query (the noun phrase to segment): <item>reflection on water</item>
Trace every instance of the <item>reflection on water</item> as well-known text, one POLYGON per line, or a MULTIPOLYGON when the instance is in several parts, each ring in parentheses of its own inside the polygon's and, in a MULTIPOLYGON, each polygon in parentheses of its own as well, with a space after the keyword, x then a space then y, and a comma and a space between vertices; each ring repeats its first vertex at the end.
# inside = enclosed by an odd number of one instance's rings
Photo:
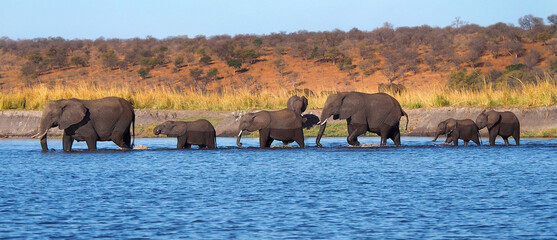
POLYGON ((360 138, 361 142, 372 147, 348 147, 345 138, 322 138, 323 148, 315 148, 315 138, 306 138, 306 149, 283 148, 281 142, 274 142, 278 147, 260 151, 257 139, 243 139, 244 148, 236 148, 234 138, 218 138, 218 150, 174 150, 176 138, 136 139, 136 143, 150 148, 145 150, 121 151, 111 142, 98 142, 99 152, 87 152, 85 143, 74 143, 75 153, 61 153, 61 140, 49 140, 49 146, 58 151, 42 154, 38 140, 0 140, 0 238, 92 238, 96 237, 125 238, 356 238, 428 238, 549 239, 557 237, 557 140, 523 139, 520 146, 485 146, 455 147, 434 145, 429 138, 402 137, 403 147, 376 147, 379 138, 360 138))

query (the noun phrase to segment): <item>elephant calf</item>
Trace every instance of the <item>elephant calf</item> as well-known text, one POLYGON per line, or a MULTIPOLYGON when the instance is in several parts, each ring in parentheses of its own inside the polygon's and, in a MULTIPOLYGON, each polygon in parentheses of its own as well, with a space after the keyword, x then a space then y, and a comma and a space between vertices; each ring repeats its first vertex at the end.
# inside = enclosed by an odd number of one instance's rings
POLYGON ((484 110, 477 116, 476 123, 480 130, 481 128, 487 127, 489 134, 489 145, 495 145, 495 140, 498 135, 502 137, 505 141, 505 145, 509 145, 508 139, 511 135, 514 138, 516 145, 520 145, 520 124, 518 119, 516 115, 509 111, 502 112, 498 112, 493 110, 488 111, 484 110))
POLYGON ((211 149, 216 148, 216 135, 215 130, 212 124, 208 120, 200 119, 202 120, 190 121, 167 121, 155 127, 153 131, 154 135, 165 134, 169 137, 177 137, 177 149, 186 149, 191 147, 191 145, 198 145, 200 149, 206 147, 211 149))
POLYGON ((447 140, 446 138, 445 143, 453 142, 455 146, 458 146, 458 139, 464 140, 464 146, 467 146, 470 140, 474 141, 477 145, 481 145, 479 138, 479 128, 472 119, 457 120, 450 118, 444 121, 443 121, 438 124, 436 136, 433 142, 435 142, 440 135, 445 134, 447 135, 447 140))

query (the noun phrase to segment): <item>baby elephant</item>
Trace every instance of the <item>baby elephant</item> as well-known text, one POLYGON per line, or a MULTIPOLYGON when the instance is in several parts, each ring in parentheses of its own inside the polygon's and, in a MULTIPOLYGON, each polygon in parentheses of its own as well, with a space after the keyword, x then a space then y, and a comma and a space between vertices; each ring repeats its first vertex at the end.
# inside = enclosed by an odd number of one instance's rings
POLYGON ((436 136, 433 142, 435 142, 440 135, 445 134, 447 135, 447 140, 446 138, 445 143, 453 142, 455 146, 458 146, 458 139, 464 140, 464 146, 467 146, 470 140, 474 141, 477 145, 481 145, 481 142, 479 140, 479 128, 472 119, 457 120, 450 118, 444 121, 443 121, 438 124, 436 136))
POLYGON ((165 134, 169 137, 177 137, 177 149, 186 149, 191 147, 191 145, 198 145, 200 149, 206 147, 212 149, 216 147, 216 135, 215 130, 212 124, 208 120, 200 119, 202 120, 190 121, 167 121, 155 127, 153 131, 154 135, 165 134))

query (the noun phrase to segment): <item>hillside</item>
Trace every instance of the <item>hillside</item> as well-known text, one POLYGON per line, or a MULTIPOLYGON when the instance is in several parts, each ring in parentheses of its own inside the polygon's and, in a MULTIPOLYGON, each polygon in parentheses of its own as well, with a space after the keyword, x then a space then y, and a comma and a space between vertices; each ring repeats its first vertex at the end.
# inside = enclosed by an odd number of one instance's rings
POLYGON ((357 90, 376 91, 378 84, 391 82, 403 84, 409 89, 424 91, 445 87, 449 75, 463 68, 478 69, 485 74, 491 70, 504 71, 506 66, 523 63, 530 79, 550 71, 547 64, 556 54, 557 37, 554 25, 543 25, 527 30, 500 23, 488 27, 482 27, 471 24, 459 27, 434 28, 429 26, 392 28, 388 25, 370 32, 354 29, 348 32, 337 30, 329 32, 314 32, 280 33, 261 36, 249 35, 203 37, 176 37, 164 39, 125 39, 68 40, 57 38, 22 40, 0 39, 0 91, 6 93, 40 85, 49 87, 58 86, 72 87, 85 85, 107 88, 154 89, 161 87, 168 87, 179 91, 187 89, 210 91, 236 90, 241 88, 255 91, 262 89, 287 91, 294 89, 309 89, 315 92, 335 90, 357 90))

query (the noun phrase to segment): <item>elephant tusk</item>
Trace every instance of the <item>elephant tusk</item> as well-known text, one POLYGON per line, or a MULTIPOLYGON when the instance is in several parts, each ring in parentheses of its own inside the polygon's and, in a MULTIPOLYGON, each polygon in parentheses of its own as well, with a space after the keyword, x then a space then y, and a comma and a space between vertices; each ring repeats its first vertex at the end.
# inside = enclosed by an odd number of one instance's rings
POLYGON ((242 134, 244 132, 242 131, 244 130, 241 130, 238 135, 239 138, 242 134))
POLYGON ((42 133, 40 133, 40 132, 32 136, 32 138, 41 138, 46 134, 48 130, 47 130, 42 133))
POLYGON ((326 123, 328 119, 326 119, 322 122, 317 124, 322 125, 326 124, 326 123))

